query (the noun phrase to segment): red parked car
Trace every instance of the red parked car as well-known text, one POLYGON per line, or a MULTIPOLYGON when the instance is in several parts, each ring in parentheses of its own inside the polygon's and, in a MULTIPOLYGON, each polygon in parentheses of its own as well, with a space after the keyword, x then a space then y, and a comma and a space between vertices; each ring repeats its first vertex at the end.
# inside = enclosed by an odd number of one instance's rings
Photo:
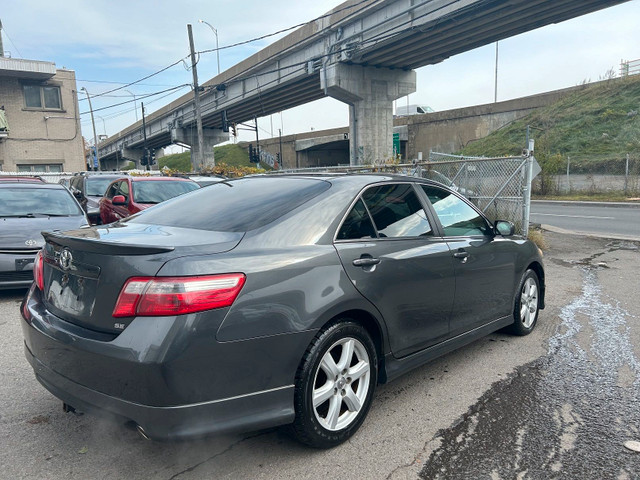
POLYGON ((104 196, 99 202, 100 216, 103 224, 111 223, 131 215, 161 202, 200 188, 197 183, 188 179, 173 177, 125 177, 112 182, 107 189, 104 196))

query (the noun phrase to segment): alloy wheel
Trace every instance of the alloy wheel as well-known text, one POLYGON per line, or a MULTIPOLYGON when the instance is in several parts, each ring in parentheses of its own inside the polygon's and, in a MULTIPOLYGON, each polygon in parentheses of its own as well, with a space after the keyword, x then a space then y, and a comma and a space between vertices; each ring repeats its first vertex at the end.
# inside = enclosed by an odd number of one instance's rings
POLYGON ((312 401, 315 417, 324 428, 331 431, 337 431, 345 428, 355 421, 365 402, 371 379, 371 368, 369 355, 363 344, 357 339, 350 337, 345 337, 334 343, 324 354, 315 374, 312 395, 312 401))
POLYGON ((538 288, 534 279, 532 277, 527 278, 522 287, 520 301, 520 318, 525 328, 530 328, 535 320, 538 308, 538 288))

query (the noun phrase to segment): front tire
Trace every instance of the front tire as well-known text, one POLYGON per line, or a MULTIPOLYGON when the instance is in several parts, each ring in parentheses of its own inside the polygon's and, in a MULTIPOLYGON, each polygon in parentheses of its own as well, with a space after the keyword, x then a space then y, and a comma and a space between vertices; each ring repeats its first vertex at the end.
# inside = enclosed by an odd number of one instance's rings
POLYGON ((305 353, 297 373, 294 398, 296 415, 292 428, 294 436, 303 443, 316 448, 330 448, 336 446, 350 438, 362 424, 370 407, 377 381, 377 357, 375 347, 368 333, 361 325, 345 320, 334 324, 318 333, 305 353))
POLYGON ((513 315, 514 317, 514 322, 508 329, 510 333, 521 336, 527 335, 532 332, 536 325, 538 317, 540 302, 540 287, 539 280, 536 273, 529 268, 524 274, 520 282, 516 295, 513 315))

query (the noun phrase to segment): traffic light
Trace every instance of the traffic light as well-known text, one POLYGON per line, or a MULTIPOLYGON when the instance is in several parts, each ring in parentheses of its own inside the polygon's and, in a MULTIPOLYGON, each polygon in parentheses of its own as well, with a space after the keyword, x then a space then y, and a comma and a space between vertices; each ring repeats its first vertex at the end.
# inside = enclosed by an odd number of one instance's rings
POLYGON ((222 131, 226 133, 229 132, 229 127, 230 125, 228 121, 227 114, 226 110, 223 110, 222 113, 222 131))
POLYGON ((236 123, 232 123, 234 124, 231 124, 231 128, 232 134, 234 137, 237 137, 237 127, 236 123))

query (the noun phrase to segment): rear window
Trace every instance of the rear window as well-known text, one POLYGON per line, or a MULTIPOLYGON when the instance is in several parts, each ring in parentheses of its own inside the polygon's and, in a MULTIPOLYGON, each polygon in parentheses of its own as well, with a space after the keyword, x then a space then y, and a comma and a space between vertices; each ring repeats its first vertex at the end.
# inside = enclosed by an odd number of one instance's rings
POLYGON ((194 182, 161 180, 163 181, 144 180, 132 182, 133 198, 135 202, 145 204, 153 204, 160 203, 188 192, 198 189, 199 185, 194 182))
POLYGON ((220 182, 157 206, 130 217, 125 222, 163 225, 214 231, 235 232, 244 232, 259 228, 270 223, 327 190, 331 186, 328 182, 314 179, 271 177, 253 177, 220 182))
POLYGON ((24 187, 18 188, 0 188, 0 217, 18 217, 35 215, 62 216, 69 216, 84 215, 77 203, 68 191, 62 187, 54 189, 48 188, 38 188, 35 185, 33 189, 24 187))

